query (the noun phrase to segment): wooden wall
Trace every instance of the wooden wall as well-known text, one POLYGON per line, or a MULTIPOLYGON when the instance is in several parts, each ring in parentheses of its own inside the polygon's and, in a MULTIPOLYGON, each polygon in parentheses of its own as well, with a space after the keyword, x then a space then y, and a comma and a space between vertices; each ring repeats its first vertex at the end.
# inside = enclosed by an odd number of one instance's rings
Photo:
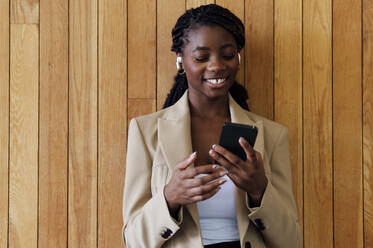
POLYGON ((122 206, 122 191, 125 168, 126 135, 128 120, 133 117, 160 109, 169 90, 175 73, 175 55, 170 52, 171 41, 170 32, 178 16, 187 9, 205 3, 216 3, 229 8, 245 22, 247 43, 242 53, 243 61, 238 79, 249 90, 249 105, 253 111, 289 126, 294 190, 303 237, 303 247, 373 247, 373 0, 159 0, 155 1, 135 0, 0 0, 0 247, 121 247, 122 206))

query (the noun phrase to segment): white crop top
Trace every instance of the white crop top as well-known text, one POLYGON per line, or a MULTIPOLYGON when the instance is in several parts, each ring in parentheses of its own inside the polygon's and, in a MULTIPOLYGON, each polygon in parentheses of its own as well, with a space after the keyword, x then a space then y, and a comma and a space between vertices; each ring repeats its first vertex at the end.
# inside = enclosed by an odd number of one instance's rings
POLYGON ((235 199, 234 195, 235 189, 235 185, 227 175, 223 176, 227 181, 222 185, 220 190, 212 197, 203 201, 197 202, 203 245, 206 245, 223 242, 227 242, 240 240, 237 223, 237 219, 235 205, 235 199))

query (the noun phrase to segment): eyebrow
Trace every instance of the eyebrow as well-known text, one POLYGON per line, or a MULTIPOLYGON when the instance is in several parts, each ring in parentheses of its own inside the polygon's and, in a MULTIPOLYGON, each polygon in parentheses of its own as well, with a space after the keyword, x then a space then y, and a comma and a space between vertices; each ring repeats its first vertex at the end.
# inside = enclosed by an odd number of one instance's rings
MULTIPOLYGON (((202 47, 204 46, 200 47, 201 46, 197 47, 193 50, 193 52, 202 50, 204 51, 208 50, 207 51, 211 49, 207 47, 202 47)), ((224 49, 228 47, 231 47, 236 49, 236 45, 235 47, 233 44, 227 44, 223 45, 220 49, 224 49)))

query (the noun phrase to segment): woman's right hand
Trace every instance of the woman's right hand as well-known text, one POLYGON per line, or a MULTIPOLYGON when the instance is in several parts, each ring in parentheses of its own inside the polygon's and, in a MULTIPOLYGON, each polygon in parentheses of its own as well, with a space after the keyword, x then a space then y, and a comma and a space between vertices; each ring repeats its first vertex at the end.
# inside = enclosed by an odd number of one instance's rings
POLYGON ((197 155, 196 152, 177 164, 174 168, 171 179, 164 189, 164 193, 171 215, 174 217, 181 205, 189 204, 204 200, 209 198, 216 194, 219 190, 221 185, 227 181, 222 177, 227 174, 225 168, 215 164, 200 165, 200 166, 189 168, 196 159, 197 155), (207 174, 206 176, 196 177, 196 176, 202 174, 207 174))

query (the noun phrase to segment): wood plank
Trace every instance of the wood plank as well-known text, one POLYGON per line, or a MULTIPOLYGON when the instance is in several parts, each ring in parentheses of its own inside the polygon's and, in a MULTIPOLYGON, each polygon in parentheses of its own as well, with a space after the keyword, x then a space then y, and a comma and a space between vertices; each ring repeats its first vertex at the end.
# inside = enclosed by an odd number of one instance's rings
POLYGON ((361 1, 349 0, 334 0, 333 3, 333 147, 334 191, 334 247, 363 247, 363 210, 362 165, 362 87, 361 78, 362 68, 361 57, 362 45, 361 22, 362 18, 361 13, 362 6, 361 1))
POLYGON ((38 24, 39 22, 39 0, 10 0, 11 4, 11 18, 10 20, 12 24, 38 24))
POLYGON ((372 71, 373 65, 373 0, 364 0, 363 5, 363 155, 364 177, 364 247, 368 248, 373 246, 373 69, 372 71))
POLYGON ((9 85, 9 10, 9 1, 0 1, 0 65, 0 117, 0 160, 0 235, 0 247, 8 247, 8 198, 9 156, 9 85))
MULTIPOLYGON (((245 9, 245 1, 243 0, 216 0, 216 4, 217 4, 223 7, 227 8, 234 14, 244 23, 245 17, 244 13, 245 9)), ((240 68, 238 72, 236 77, 236 81, 244 86, 245 86, 245 48, 243 48, 240 53, 241 57, 241 61, 240 68)))
POLYGON ((247 88, 249 97, 249 106, 252 111, 273 120, 273 105, 274 101, 273 90, 273 46, 274 42, 273 37, 273 0, 267 0, 262 1, 252 0, 247 0, 245 3, 245 25, 246 29, 245 62, 245 87, 247 88))
POLYGON ((68 197, 68 247, 97 247, 97 106, 97 13, 97 0, 79 0, 70 2, 69 17, 69 34, 70 39, 69 48, 70 52, 69 67, 69 162, 68 197))
POLYGON ((303 90, 304 94, 303 98, 304 106, 303 110, 304 116, 304 222, 304 247, 324 247, 328 248, 333 247, 333 193, 332 189, 333 185, 332 172, 332 49, 331 45, 332 39, 332 29, 331 25, 332 17, 331 0, 305 0, 303 11, 303 44, 304 52, 303 61, 304 65, 303 90))
POLYGON ((201 5, 205 5, 215 3, 215 0, 186 0, 186 9, 195 8, 201 5))
POLYGON ((275 39, 275 79, 274 92, 275 106, 274 119, 289 128, 289 136, 290 154, 292 169, 292 176, 293 190, 297 205, 298 211, 299 224, 303 234, 303 144, 302 95, 302 6, 302 1, 298 0, 281 0, 274 3, 275 9, 274 13, 275 23, 274 33, 275 39))
POLYGON ((68 139, 68 2, 61 0, 53 1, 42 1, 40 8, 41 13, 40 38, 40 106, 39 159, 39 247, 66 247, 67 241, 67 197, 68 139))
POLYGON ((151 113, 155 111, 156 107, 155 103, 155 99, 128 99, 128 112, 127 110, 128 116, 128 124, 132 118, 151 113))
POLYGON ((38 182, 38 70, 38 59, 39 55, 38 50, 39 43, 38 38, 38 25, 20 25, 14 24, 11 26, 10 69, 10 155, 9 202, 9 247, 37 247, 38 182))
POLYGON ((154 99, 156 96, 156 1, 146 1, 128 0, 128 98, 149 98, 154 99))
POLYGON ((179 16, 181 16, 185 11, 185 0, 177 0, 173 1, 163 0, 159 0, 157 3, 157 110, 162 109, 163 105, 168 94, 173 85, 174 81, 174 76, 178 73, 175 65, 176 55, 170 51, 172 44, 172 37, 171 32, 179 16))
POLYGON ((123 17, 123 13, 127 13, 127 0, 104 1, 100 0, 99 5, 99 106, 98 162, 98 247, 122 247, 123 244, 121 232, 123 223, 122 218, 122 204, 125 167, 126 148, 127 106, 127 37, 127 20, 123 17))

